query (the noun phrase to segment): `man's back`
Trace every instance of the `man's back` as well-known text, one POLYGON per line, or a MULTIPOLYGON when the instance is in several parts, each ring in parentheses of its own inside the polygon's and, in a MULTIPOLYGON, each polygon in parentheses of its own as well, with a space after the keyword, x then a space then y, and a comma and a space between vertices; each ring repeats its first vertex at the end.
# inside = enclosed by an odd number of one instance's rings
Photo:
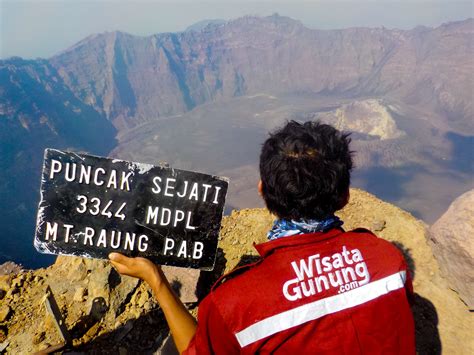
POLYGON ((263 259, 242 273, 217 286, 200 306, 198 331, 189 349, 191 353, 193 348, 199 349, 198 353, 246 353, 267 352, 285 353, 301 350, 317 353, 341 353, 346 354, 375 353, 414 354, 414 324, 408 301, 412 291, 411 281, 402 255, 393 245, 367 232, 344 232, 338 228, 325 233, 316 233, 283 238, 256 246, 263 259))
POLYGON ((263 144, 259 162, 260 178, 258 189, 268 210, 277 217, 267 236, 270 241, 256 247, 263 259, 253 266, 227 276, 227 281, 217 285, 200 305, 197 324, 171 290, 160 269, 142 260, 128 260, 121 256, 113 255, 113 263, 123 273, 143 278, 150 284, 163 310, 179 352, 204 354, 261 353, 290 353, 300 351, 304 353, 351 354, 370 353, 415 354, 414 323, 408 301, 412 293, 411 281, 402 255, 393 245, 376 237, 367 231, 345 233, 340 227, 343 222, 334 214, 349 202, 350 173, 353 165, 349 134, 341 132, 329 125, 318 122, 291 122, 271 134, 263 144))

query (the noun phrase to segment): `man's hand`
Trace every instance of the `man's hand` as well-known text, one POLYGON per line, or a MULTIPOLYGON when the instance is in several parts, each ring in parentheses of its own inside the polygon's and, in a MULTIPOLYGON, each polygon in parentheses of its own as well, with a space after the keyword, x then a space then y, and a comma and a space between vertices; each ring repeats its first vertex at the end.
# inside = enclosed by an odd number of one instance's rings
POLYGON ((130 258, 118 253, 112 253, 108 255, 112 264, 119 273, 123 275, 126 275, 138 278, 148 283, 153 288, 160 288, 165 278, 160 267, 156 265, 148 259, 140 257, 130 258))

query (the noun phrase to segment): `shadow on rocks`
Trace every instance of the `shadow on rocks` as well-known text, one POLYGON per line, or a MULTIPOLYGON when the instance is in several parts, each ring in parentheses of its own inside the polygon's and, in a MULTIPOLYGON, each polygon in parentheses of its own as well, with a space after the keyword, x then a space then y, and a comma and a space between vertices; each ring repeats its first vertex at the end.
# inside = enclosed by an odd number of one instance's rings
MULTIPOLYGON (((437 355, 441 354, 442 347, 438 329, 438 315, 435 307, 431 301, 415 293, 412 303, 412 310, 415 322, 415 327, 416 349, 418 355, 437 355)), ((416 269, 415 262, 411 254, 411 250, 399 242, 392 242, 393 245, 398 248, 403 255, 405 259, 408 269, 413 280, 415 279, 415 271, 416 269)))
POLYGON ((64 352, 64 354, 138 354, 154 354, 156 353, 166 355, 176 353, 163 351, 164 345, 169 339, 169 329, 165 320, 163 313, 160 309, 156 309, 145 314, 136 319, 129 320, 124 324, 112 331, 101 335, 81 346, 74 347, 73 351, 64 352))
POLYGON ((108 309, 105 299, 103 297, 99 297, 95 299, 94 298, 91 309, 88 315, 82 316, 74 327, 71 331, 72 338, 80 338, 86 334, 88 330, 96 324, 101 321, 108 309))
POLYGON ((237 265, 236 264, 236 268, 242 267, 247 265, 255 263, 260 260, 261 260, 261 257, 257 255, 248 255, 246 254, 241 257, 237 265))
MULTIPOLYGON (((135 319, 130 320, 112 331, 105 333, 82 345, 75 347, 64 354, 149 354, 172 355, 177 354, 174 343, 169 334, 169 329, 161 309, 157 308, 135 319)), ((218 248, 215 266, 212 271, 202 271, 197 282, 196 293, 199 302, 209 293, 212 286, 219 278, 223 274, 227 260, 226 260, 223 250, 218 248)), ((74 331, 74 335, 82 335, 87 329, 89 325, 88 319, 83 319, 74 331)), ((179 296, 181 293, 183 285, 177 280, 173 280, 170 285, 175 293, 179 296)), ((108 281, 113 284, 117 282, 112 276, 108 281)), ((191 308, 197 306, 190 304, 191 308)))
POLYGON ((423 355, 438 355, 442 353, 442 347, 438 329, 438 315, 435 306, 427 299, 415 293, 412 309, 415 321, 416 343, 416 349, 418 354, 423 355))
POLYGON ((196 296, 198 300, 199 304, 205 296, 209 293, 212 287, 223 274, 226 266, 227 260, 225 257, 224 252, 222 248, 218 248, 216 256, 216 260, 214 268, 212 271, 201 271, 197 284, 196 289, 196 296))

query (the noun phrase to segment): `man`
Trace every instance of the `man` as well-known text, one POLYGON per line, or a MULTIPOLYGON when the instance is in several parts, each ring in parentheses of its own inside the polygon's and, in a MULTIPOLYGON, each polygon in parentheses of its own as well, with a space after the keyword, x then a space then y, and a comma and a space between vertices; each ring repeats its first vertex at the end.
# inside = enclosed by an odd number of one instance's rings
POLYGON ((393 245, 364 230, 346 232, 341 228, 342 222, 333 214, 348 202, 350 177, 352 162, 348 136, 327 125, 316 122, 298 123, 293 121, 271 135, 263 145, 260 160, 260 180, 258 187, 268 209, 278 217, 268 236, 269 241, 255 246, 261 257, 257 263, 235 271, 216 284, 210 293, 199 305, 198 324, 171 290, 159 267, 144 258, 128 258, 115 253, 109 255, 112 263, 120 273, 141 278, 149 283, 165 315, 178 350, 188 354, 278 353, 285 354, 300 350, 305 353, 342 354, 414 354, 414 325, 409 303, 412 292, 411 280, 403 257, 393 245))

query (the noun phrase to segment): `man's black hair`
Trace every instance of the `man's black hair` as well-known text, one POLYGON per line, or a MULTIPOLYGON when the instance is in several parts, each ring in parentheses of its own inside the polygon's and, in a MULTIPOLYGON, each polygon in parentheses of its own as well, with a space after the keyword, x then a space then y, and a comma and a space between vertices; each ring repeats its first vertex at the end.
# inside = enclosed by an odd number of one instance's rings
POLYGON ((268 209, 280 218, 291 219, 322 219, 331 215, 343 206, 346 200, 350 182, 350 172, 352 168, 352 153, 349 149, 350 138, 348 134, 343 134, 332 126, 318 122, 299 123, 295 121, 290 121, 282 128, 273 132, 263 145, 260 157, 260 175, 262 183, 262 194, 268 209))

